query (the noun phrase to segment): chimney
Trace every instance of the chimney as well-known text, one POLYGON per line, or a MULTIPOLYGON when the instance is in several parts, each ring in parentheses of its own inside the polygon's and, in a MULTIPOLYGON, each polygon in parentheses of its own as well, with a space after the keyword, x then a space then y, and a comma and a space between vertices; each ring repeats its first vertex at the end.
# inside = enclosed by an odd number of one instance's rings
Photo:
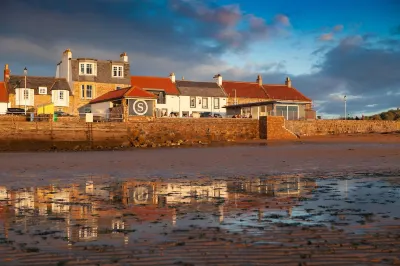
POLYGON ((70 49, 66 49, 63 53, 64 56, 67 56, 67 59, 71 59, 72 57, 72 53, 70 49))
POLYGON ((285 81, 285 85, 290 88, 292 87, 291 81, 289 77, 287 77, 285 81))
POLYGON ((217 79, 217 84, 220 86, 222 86, 222 76, 219 74, 216 75, 212 78, 217 79))
POLYGON ((172 83, 175 83, 175 75, 172 71, 172 73, 170 73, 170 78, 172 83))
POLYGON ((5 64, 4 71, 4 76, 3 78, 5 79, 3 79, 6 84, 9 80, 10 78, 10 70, 8 64, 5 64))
POLYGON ((258 75, 257 78, 257 82, 261 87, 262 85, 262 79, 261 75, 258 75))
POLYGON ((124 53, 120 54, 120 61, 122 61, 126 63, 128 62, 128 57, 126 52, 122 52, 124 53))

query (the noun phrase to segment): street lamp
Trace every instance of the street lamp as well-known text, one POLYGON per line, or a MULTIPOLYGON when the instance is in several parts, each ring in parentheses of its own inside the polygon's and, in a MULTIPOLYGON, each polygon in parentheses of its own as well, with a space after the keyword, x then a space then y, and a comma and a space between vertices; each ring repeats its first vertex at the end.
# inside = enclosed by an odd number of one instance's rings
POLYGON ((345 120, 347 120, 347 116, 346 103, 346 95, 344 95, 344 108, 345 120))
POLYGON ((26 98, 25 94, 26 92, 29 98, 29 94, 27 92, 27 69, 25 66, 24 71, 24 82, 25 80, 24 87, 24 92, 23 97, 24 95, 25 109, 25 116, 26 114, 26 98))
POLYGON ((237 89, 233 89, 235 93, 234 96, 235 94, 234 98, 235 96, 234 101, 235 106, 237 103, 236 90, 237 89))

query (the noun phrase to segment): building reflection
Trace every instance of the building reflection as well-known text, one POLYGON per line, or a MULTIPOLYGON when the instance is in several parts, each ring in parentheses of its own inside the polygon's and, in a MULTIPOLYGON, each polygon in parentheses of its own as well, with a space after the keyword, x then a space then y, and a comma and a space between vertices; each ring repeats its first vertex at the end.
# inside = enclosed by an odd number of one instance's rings
MULTIPOLYGON (((187 182, 177 181, 163 182, 133 181, 101 183, 90 180, 83 184, 74 184, 64 187, 52 185, 40 187, 15 190, 0 186, 0 224, 4 233, 8 238, 9 225, 11 222, 24 228, 46 222, 51 224, 52 228, 61 231, 64 238, 70 243, 97 240, 101 234, 107 234, 114 238, 121 238, 121 243, 128 244, 127 234, 138 223, 161 221, 174 227, 179 220, 176 208, 182 206, 208 206, 205 211, 218 212, 218 222, 223 222, 226 215, 232 208, 242 208, 264 206, 266 200, 276 201, 282 198, 290 199, 288 206, 295 205, 299 197, 303 197, 316 186, 315 181, 309 181, 300 177, 292 177, 270 177, 238 180, 232 181, 187 182), (239 199, 254 199, 249 201, 239 199)), ((263 211, 259 208, 259 220, 263 211)))

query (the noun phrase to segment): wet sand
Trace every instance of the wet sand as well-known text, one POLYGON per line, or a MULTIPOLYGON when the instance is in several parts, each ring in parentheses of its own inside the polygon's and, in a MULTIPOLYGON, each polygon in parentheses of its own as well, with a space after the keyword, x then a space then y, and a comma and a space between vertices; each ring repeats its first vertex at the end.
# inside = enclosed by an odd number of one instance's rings
POLYGON ((383 139, 370 136, 365 139, 342 137, 304 139, 300 142, 286 143, 278 142, 222 147, 153 149, 118 151, 8 153, 0 154, 0 253, 0 265, 247 265, 400 265, 400 144, 396 135, 388 135, 383 139))

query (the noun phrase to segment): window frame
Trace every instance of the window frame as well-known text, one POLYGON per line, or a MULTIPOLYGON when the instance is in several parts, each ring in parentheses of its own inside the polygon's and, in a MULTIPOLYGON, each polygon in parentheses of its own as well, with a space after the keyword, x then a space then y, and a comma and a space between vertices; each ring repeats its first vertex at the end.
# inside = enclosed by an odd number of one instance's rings
POLYGON ((95 76, 95 63, 87 62, 80 62, 79 65, 79 75, 95 76), (91 69, 91 73, 89 73, 88 69, 91 69), (90 67, 90 68, 88 67, 89 65, 90 67))
POLYGON ((38 94, 41 95, 46 95, 47 93, 47 87, 38 87, 38 94))
POLYGON ((85 99, 93 99, 93 85, 89 84, 86 85, 85 95, 85 99), (89 91, 89 87, 90 89, 90 97, 88 97, 89 91))
POLYGON ((196 97, 194 96, 190 96, 190 108, 196 108, 196 97), (194 104, 192 104, 192 99, 193 101, 194 104))
POLYGON ((124 66, 118 65, 112 65, 111 73, 113 78, 123 78, 124 76, 124 66), (117 68, 116 69, 116 70, 113 69, 117 68))
POLYGON ((29 100, 29 90, 27 89, 23 89, 23 98, 24 102, 25 100, 29 100))
POLYGON ((215 109, 220 109, 220 99, 218 98, 214 98, 214 104, 213 102, 214 108, 215 109))
POLYGON ((208 98, 206 97, 202 97, 202 109, 208 109, 208 98))
POLYGON ((60 90, 58 94, 59 94, 58 97, 59 95, 58 99, 61 101, 64 101, 65 100, 64 95, 65 97, 64 92, 63 90, 60 90))

